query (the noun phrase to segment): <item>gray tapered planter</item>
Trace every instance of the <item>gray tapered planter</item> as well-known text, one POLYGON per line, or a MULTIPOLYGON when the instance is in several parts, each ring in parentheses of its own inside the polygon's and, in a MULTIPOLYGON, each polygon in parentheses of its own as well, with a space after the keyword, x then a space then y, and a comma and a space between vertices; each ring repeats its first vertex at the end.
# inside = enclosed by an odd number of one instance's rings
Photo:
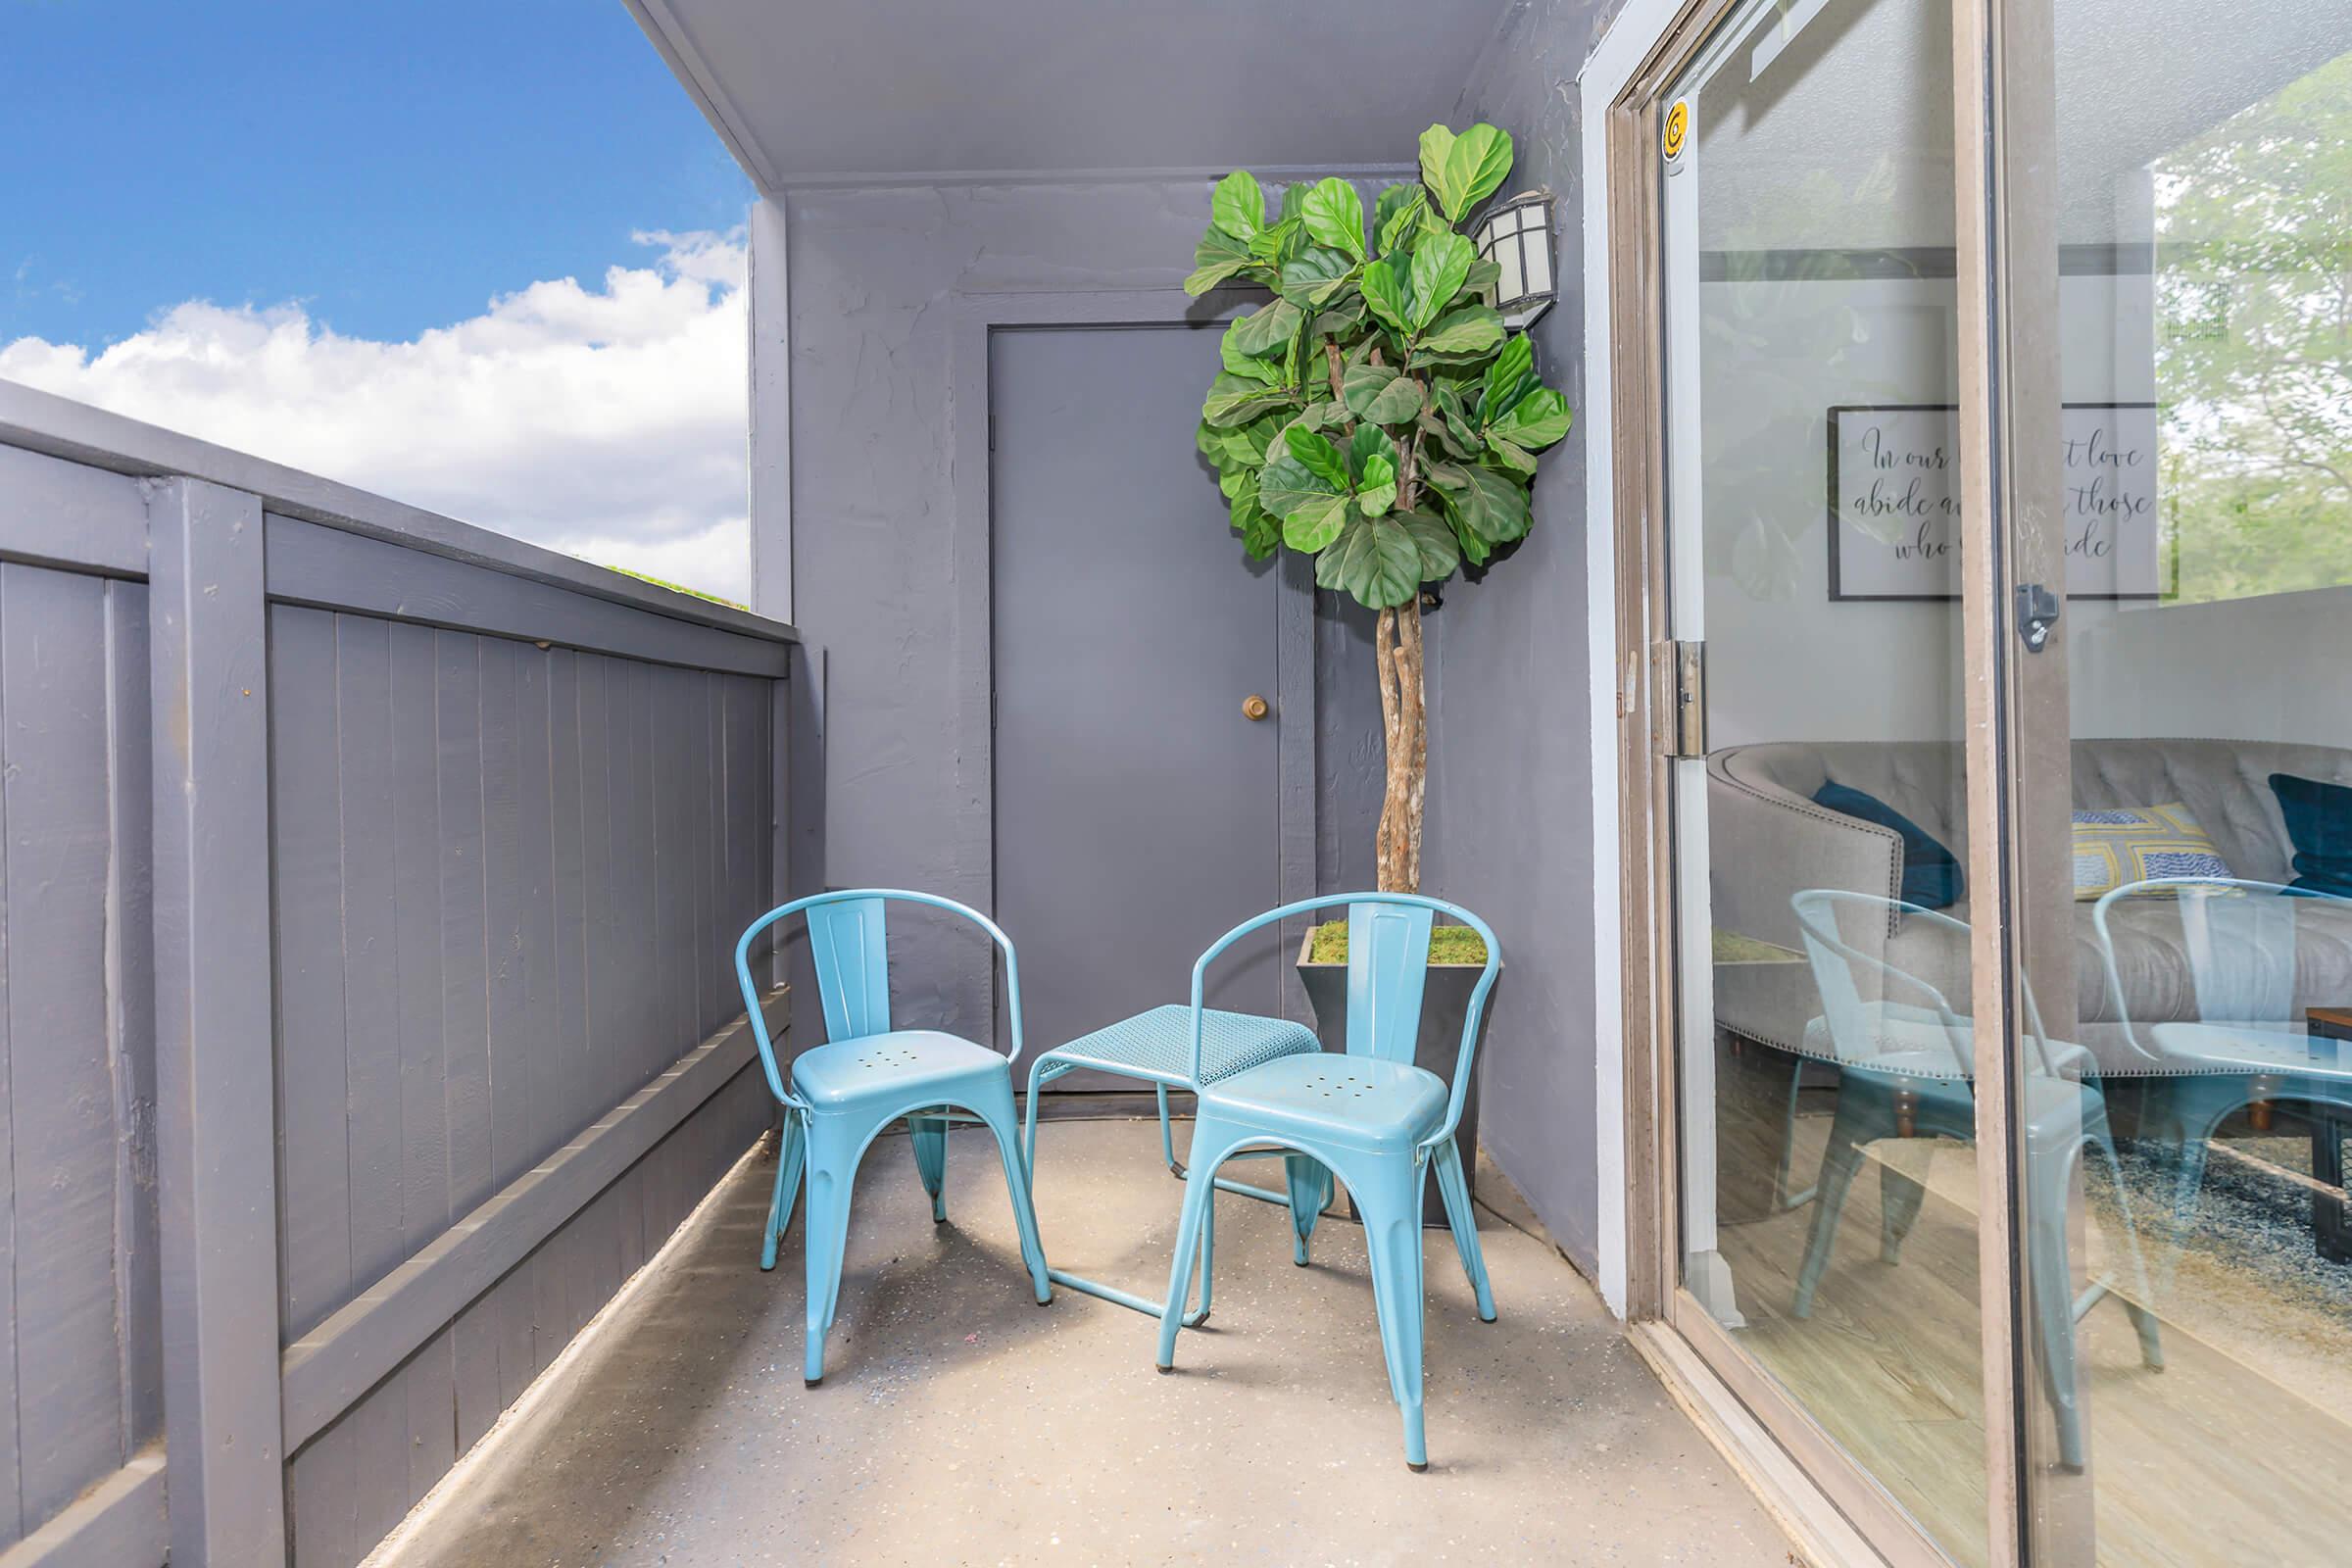
MULTIPOLYGON (((1414 1060, 1451 1086, 1469 999, 1484 969, 1483 964, 1431 964, 1428 968, 1414 1060)), ((1315 961, 1309 956, 1314 936, 1310 928, 1299 950, 1297 966, 1314 1014, 1316 1034, 1325 1052, 1346 1053, 1348 964, 1315 961)), ((1475 1067, 1455 1135, 1466 1178, 1475 1196, 1479 1084, 1475 1067)), ((1423 1225, 1446 1226, 1442 1202, 1434 1176, 1426 1184, 1423 1225)), ((1494 999, 1492 990, 1487 1000, 1486 1018, 1492 1018, 1494 999)), ((1358 1220, 1350 1197, 1347 1215, 1358 1220)), ((1482 1018, 1481 1059, 1484 1051, 1482 1018)))

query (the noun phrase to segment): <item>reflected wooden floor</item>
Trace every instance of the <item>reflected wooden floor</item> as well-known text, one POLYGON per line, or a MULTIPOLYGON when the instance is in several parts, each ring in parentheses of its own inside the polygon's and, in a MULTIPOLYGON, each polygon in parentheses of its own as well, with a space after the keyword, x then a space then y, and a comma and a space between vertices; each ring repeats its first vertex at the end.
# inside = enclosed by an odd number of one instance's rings
MULTIPOLYGON (((2166 1370, 2145 1369, 2128 1316, 2115 1301, 2095 1305, 2079 1329, 2091 1417, 2089 1471, 2079 1477, 2054 1468, 2047 1412, 2037 1412, 2035 1483, 2051 1560, 2120 1565, 2321 1564, 2352 1562, 2352 1403, 2343 1396, 2343 1360, 2329 1356, 2328 1377, 2306 1375, 2313 1348, 2288 1331, 2263 1332, 2260 1314, 2230 1311, 2227 1281, 2164 1293, 2166 1370)), ((1725 1211, 1750 1216, 1723 1226, 1719 1237, 1746 1324, 1734 1337, 1802 1401, 1961 1562, 1984 1562, 1985 1534, 1973 1150, 1947 1143, 1891 1142, 1873 1147, 1874 1157, 1916 1171, 1930 1154, 1928 1200, 1897 1264, 1880 1261, 1881 1184, 1868 1169, 1855 1184, 1809 1321, 1788 1313, 1813 1207, 1762 1214, 1780 1136, 1777 1117, 1737 1114, 1728 1103, 1723 1121, 1725 1211)), ((1793 1169, 1800 1189, 1818 1168, 1829 1117, 1800 1116, 1793 1169)), ((2322 1346, 2352 1340, 2352 1323, 2308 1325, 2322 1346)), ((2083 1251, 2098 1266, 2110 1242, 2093 1227, 2083 1251)))

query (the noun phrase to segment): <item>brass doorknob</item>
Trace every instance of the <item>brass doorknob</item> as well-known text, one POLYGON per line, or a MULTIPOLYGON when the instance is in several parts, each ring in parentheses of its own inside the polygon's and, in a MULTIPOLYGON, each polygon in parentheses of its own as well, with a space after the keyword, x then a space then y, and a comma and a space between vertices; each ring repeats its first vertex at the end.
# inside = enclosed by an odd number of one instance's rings
POLYGON ((1241 710, 1250 721, 1259 721, 1264 719, 1271 710, 1266 699, 1259 695, 1253 694, 1245 699, 1241 710))

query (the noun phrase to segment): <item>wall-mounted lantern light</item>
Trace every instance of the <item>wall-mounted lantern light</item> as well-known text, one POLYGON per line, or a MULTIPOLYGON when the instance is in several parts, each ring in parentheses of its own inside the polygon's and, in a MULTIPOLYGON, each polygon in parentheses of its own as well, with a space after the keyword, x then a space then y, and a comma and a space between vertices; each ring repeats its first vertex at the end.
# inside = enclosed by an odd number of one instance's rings
POLYGON ((1480 257, 1494 261, 1499 269, 1496 307, 1509 329, 1522 329, 1534 321, 1557 297, 1552 267, 1551 195, 1547 190, 1523 192, 1494 207, 1484 216, 1475 232, 1474 243, 1480 257))

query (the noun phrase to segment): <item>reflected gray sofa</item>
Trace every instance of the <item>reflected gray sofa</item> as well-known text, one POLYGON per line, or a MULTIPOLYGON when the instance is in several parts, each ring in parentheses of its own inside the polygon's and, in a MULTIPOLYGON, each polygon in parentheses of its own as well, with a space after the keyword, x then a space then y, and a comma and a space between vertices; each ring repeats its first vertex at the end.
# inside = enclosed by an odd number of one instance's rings
MULTIPOLYGON (((1802 949, 1789 898, 1805 888, 1831 888, 1899 899, 1904 854, 1895 832, 1814 805, 1811 796, 1829 779, 1875 796, 1947 846, 1966 864, 1962 759, 1957 744, 1933 742, 1759 744, 1719 751, 1708 758, 1710 888, 1715 928, 1792 950, 1802 949)), ((2081 810, 2184 803, 2237 877, 2290 883, 2292 848, 2268 779, 2275 771, 2352 786, 2352 749, 2202 739, 2085 739, 2073 742, 2073 806, 2081 810)), ((2075 928, 2072 1021, 2047 977, 2031 977, 2053 1034, 2073 1033, 2109 1075, 2137 1076, 2169 1071, 2136 1043, 2129 1026, 2199 1017, 2177 907, 2170 900, 2123 901, 2112 917, 2121 999, 2107 981, 2086 901, 2072 906, 2075 928)), ((1715 966, 1716 1022, 1737 1035, 1805 1055, 1807 1024, 1821 1013, 1808 965, 1798 962, 1718 962, 1715 966)), ((2298 943, 2296 1007, 2352 1004, 2352 910, 2330 906, 2306 921, 2298 943)), ((1878 943, 1888 963, 1938 986, 1960 1013, 1969 1011, 1969 979, 1935 943, 1909 940, 1897 915, 1882 931, 1846 932, 1847 941, 1878 943)), ((1966 897, 1945 913, 1969 920, 1966 897)))

